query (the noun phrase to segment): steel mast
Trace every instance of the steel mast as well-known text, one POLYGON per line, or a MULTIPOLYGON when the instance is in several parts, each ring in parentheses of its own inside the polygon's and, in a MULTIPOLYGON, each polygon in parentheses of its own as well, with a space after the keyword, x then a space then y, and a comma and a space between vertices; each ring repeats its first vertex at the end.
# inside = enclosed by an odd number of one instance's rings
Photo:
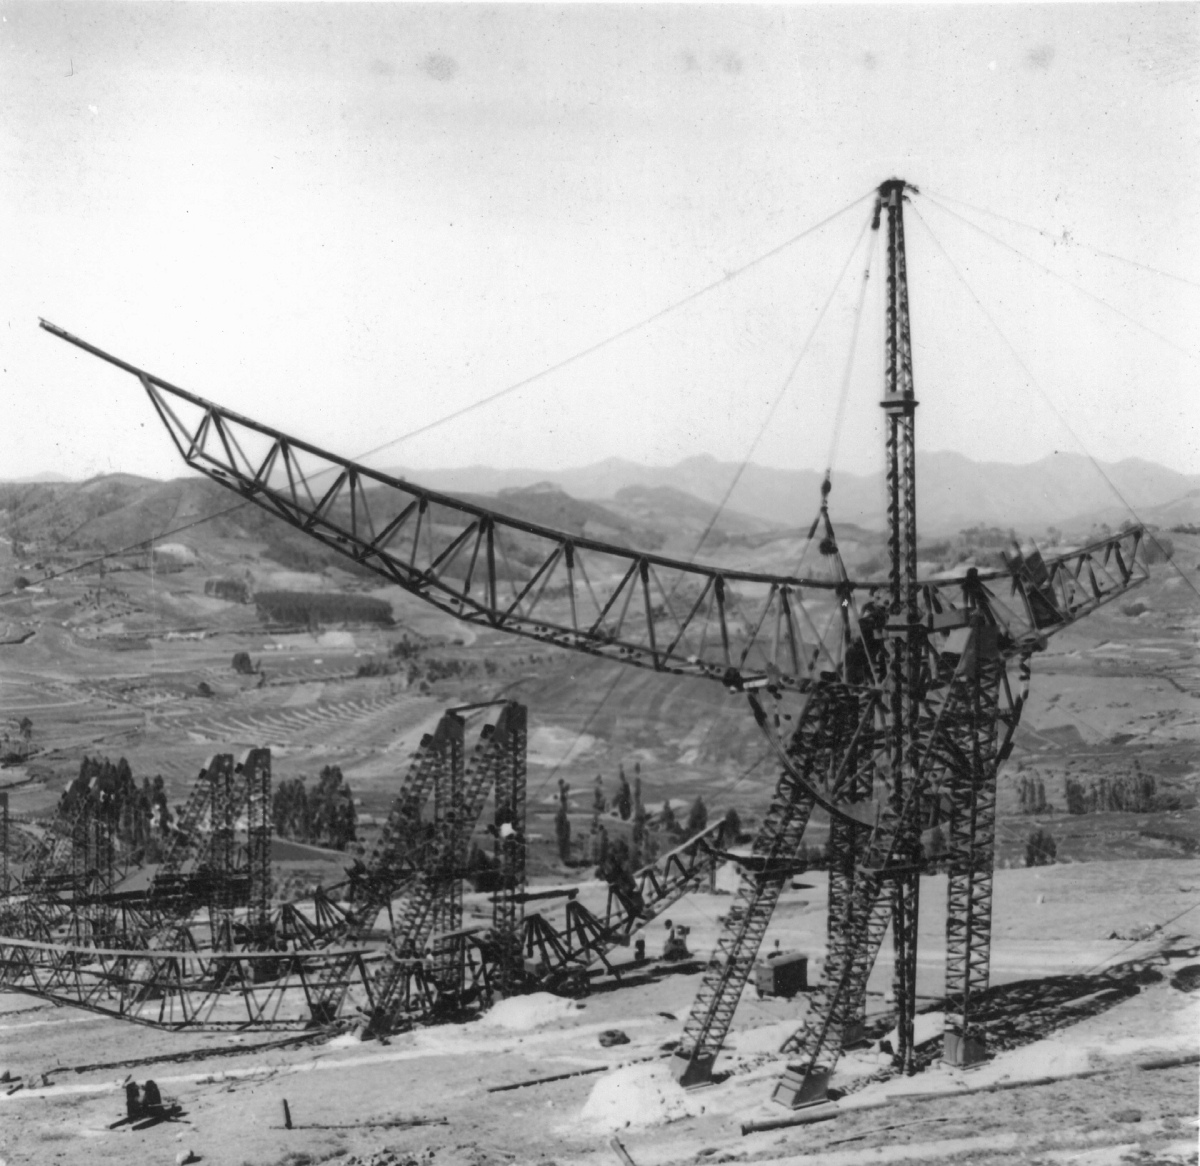
MULTIPOLYGON (((907 823, 920 822, 921 814, 900 814, 908 799, 921 797, 917 784, 920 746, 919 713, 922 700, 923 629, 918 605, 915 436, 915 400, 903 216, 906 189, 913 189, 904 180, 892 178, 880 185, 873 227, 878 230, 882 211, 887 213, 888 251, 884 409, 886 417, 885 449, 889 538, 889 608, 887 631, 890 650, 886 688, 890 713, 888 751, 892 775, 892 810, 907 823)), ((899 1043, 896 1056, 905 1073, 914 1071, 912 1052, 921 851, 919 835, 910 825, 897 840, 895 856, 899 864, 892 897, 892 922, 895 959, 894 982, 899 1043)))

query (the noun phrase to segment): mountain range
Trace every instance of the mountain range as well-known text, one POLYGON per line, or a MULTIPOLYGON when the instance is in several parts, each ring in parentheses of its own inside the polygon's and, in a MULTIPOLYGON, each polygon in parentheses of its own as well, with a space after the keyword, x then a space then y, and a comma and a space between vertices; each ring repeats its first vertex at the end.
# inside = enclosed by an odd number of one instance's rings
MULTIPOLYGON (((918 454, 917 465, 919 526, 924 534, 944 535, 975 525, 1010 527, 1024 534, 1040 534, 1049 526, 1084 526, 1100 522, 1118 524, 1134 514, 1155 521, 1146 511, 1173 504, 1179 516, 1171 521, 1195 521, 1200 515, 1200 475, 1187 475, 1139 458, 1104 464, 1078 454, 1058 453, 1029 464, 979 463, 951 451, 918 454)), ((725 499, 727 508, 777 526, 807 526, 818 511, 822 474, 809 470, 787 470, 749 464, 744 467, 706 455, 689 458, 669 467, 647 466, 617 458, 567 470, 501 469, 477 465, 458 469, 410 471, 396 467, 387 472, 448 493, 496 494, 550 483, 576 498, 600 501, 618 498, 627 487, 672 489, 715 507, 725 499)), ((883 475, 834 474, 829 509, 835 520, 877 530, 885 527, 885 485, 883 475)))
MULTIPOLYGON (((616 459, 558 472, 480 467, 395 474, 531 523, 604 541, 670 555, 690 556, 703 545, 703 560, 770 571, 796 560, 820 503, 821 474, 723 462, 696 456, 671 467, 653 467, 616 459)), ((43 555, 53 548, 108 552, 175 533, 194 549, 235 559, 247 544, 256 544, 268 558, 292 569, 319 569, 339 562, 339 556, 255 507, 241 505, 220 487, 198 476, 161 481, 116 473, 80 483, 50 482, 0 483, 0 532, 21 544, 36 545, 43 555)), ((923 542, 975 526, 997 527, 1040 540, 1051 526, 1076 539, 1100 522, 1116 527, 1134 512, 1146 522, 1163 526, 1200 523, 1200 479, 1149 462, 1132 459, 1101 467, 1083 457, 1062 453, 1025 466, 974 462, 954 453, 931 453, 918 457, 918 508, 923 542)), ((866 560, 880 551, 885 522, 883 477, 845 474, 835 476, 829 505, 843 551, 866 560)))

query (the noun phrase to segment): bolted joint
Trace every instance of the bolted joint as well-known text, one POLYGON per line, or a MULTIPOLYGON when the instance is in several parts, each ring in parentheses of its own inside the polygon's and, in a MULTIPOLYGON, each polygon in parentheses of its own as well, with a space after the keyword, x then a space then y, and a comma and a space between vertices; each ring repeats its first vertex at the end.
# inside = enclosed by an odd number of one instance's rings
POLYGON ((906 416, 911 416, 915 413, 915 409, 919 403, 913 396, 902 393, 888 393, 879 405, 890 415, 895 414, 902 414, 906 416))

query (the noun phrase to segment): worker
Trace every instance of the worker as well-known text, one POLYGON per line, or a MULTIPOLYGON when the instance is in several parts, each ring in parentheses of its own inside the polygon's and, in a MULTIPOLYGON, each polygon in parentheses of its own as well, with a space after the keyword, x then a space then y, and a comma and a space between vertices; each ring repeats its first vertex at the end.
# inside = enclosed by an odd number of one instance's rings
POLYGON ((671 920, 666 920, 665 925, 668 934, 663 951, 663 960, 678 961, 690 958, 691 954, 687 947, 686 937, 689 933, 690 929, 683 925, 675 926, 671 920))
POLYGON ((164 1107, 160 1091, 156 1083, 152 1080, 147 1080, 143 1088, 142 1103, 143 1112, 148 1116, 159 1117, 164 1115, 164 1107))
POLYGON ((639 930, 635 935, 634 944, 634 962, 639 965, 646 962, 646 940, 643 932, 639 930))

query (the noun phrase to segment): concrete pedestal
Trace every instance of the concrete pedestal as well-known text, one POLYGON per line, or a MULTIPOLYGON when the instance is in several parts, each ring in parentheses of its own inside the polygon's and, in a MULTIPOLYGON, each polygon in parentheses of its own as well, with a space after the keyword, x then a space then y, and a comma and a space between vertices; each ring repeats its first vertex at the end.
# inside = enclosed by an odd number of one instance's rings
POLYGON ((948 1031, 944 1034, 943 1059, 947 1064, 958 1067, 966 1067, 983 1061, 986 1057, 986 1049, 984 1043, 980 1038, 969 1035, 965 1036, 955 1031, 948 1031))
POLYGON ((691 1057, 677 1053, 671 1057, 670 1066, 672 1075, 685 1089, 710 1084, 712 1077, 712 1071, 715 1058, 711 1056, 691 1057))
POLYGON ((815 1072, 806 1078, 803 1069, 789 1067, 776 1086, 772 1096, 772 1100, 789 1108, 796 1109, 825 1101, 830 1074, 823 1072, 815 1072))

